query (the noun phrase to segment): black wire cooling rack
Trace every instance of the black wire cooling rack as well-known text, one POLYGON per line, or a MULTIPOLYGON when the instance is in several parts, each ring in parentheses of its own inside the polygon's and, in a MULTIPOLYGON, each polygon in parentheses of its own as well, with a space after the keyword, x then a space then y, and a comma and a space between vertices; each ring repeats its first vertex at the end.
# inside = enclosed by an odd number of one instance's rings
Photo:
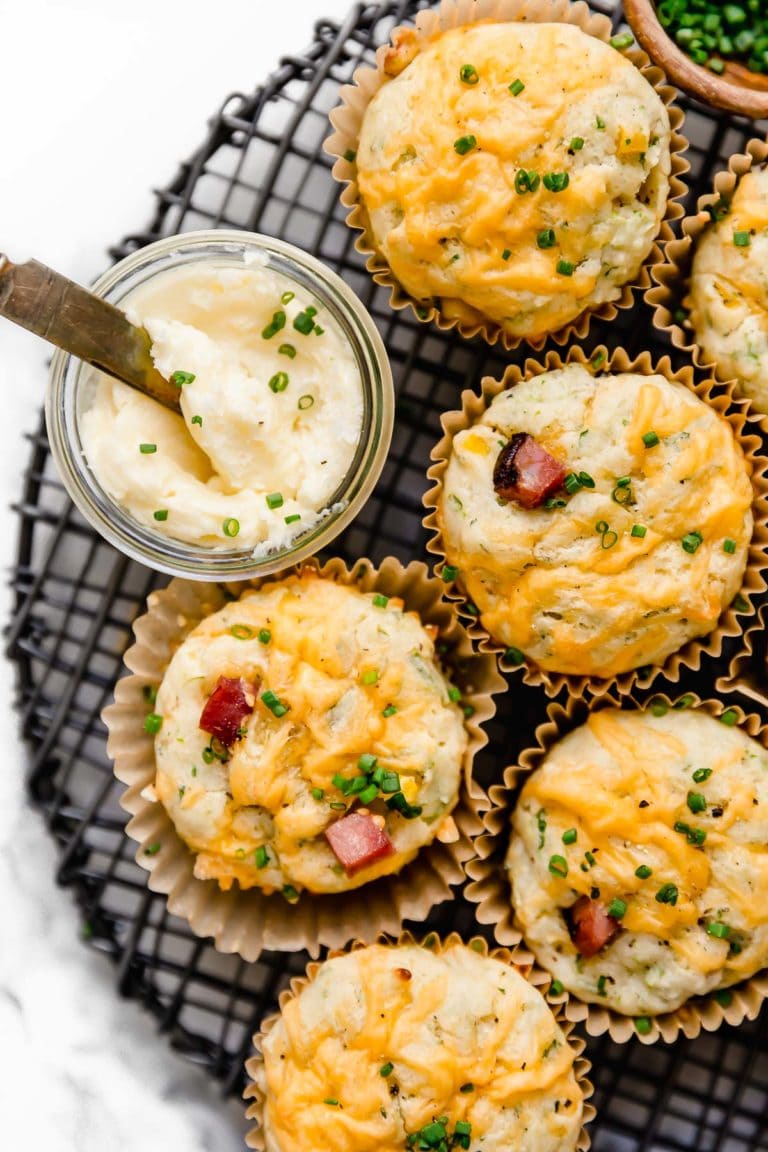
MULTIPOLYGON (((291 974, 303 970, 307 956, 267 953, 254 965, 218 953, 167 912, 164 898, 147 889, 147 874, 133 862, 135 847, 124 835, 125 818, 106 752, 100 711, 111 698, 133 622, 161 577, 124 558, 98 537, 76 513, 54 472, 42 424, 32 443, 20 504, 14 616, 7 649, 18 670, 17 708, 30 755, 28 794, 59 846, 57 881, 71 890, 81 909, 83 937, 113 960, 118 991, 150 1009, 171 1044, 219 1081, 224 1092, 240 1092, 252 1035, 291 974)), ((265 232, 299 245, 336 269, 367 305, 382 332, 392 363, 399 401, 391 453, 373 497, 333 550, 350 562, 362 555, 426 558, 421 502, 430 450, 439 437, 440 412, 456 407, 461 389, 502 370, 506 357, 481 343, 464 341, 390 310, 387 293, 373 284, 354 245, 322 145, 339 88, 397 24, 409 21, 427 0, 403 0, 355 6, 342 25, 320 20, 308 51, 283 60, 274 75, 252 95, 231 95, 213 120, 206 140, 158 197, 156 214, 148 230, 130 235, 110 253, 115 259, 165 235, 198 228, 235 227, 265 232)), ((699 1152, 768 1152, 768 1011, 757 1022, 669 1046, 617 1045, 604 1038, 588 1042, 599 1117, 591 1127, 596 1152, 695 1149, 699 1152)), ((692 168, 686 209, 708 187, 713 173, 761 127, 684 102, 692 168)), ((545 710, 541 695, 513 681, 490 728, 491 743, 479 768, 486 785, 528 743, 545 710)), ((593 326, 590 341, 679 357, 651 326, 651 312, 641 303, 608 326, 593 326)), ((414 929, 478 931, 471 908, 459 897, 414 929)), ((718 665, 711 664, 689 685, 710 696, 733 651, 718 665)), ((621 23, 621 7, 609 0, 593 0, 592 6, 621 23)))

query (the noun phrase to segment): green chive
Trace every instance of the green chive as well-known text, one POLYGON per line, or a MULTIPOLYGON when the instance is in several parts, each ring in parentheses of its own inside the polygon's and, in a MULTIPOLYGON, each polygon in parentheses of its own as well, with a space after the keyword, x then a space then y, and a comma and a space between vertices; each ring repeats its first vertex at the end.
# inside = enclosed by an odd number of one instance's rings
POLYGON ((688 533, 682 538, 681 543, 683 550, 690 554, 694 554, 697 550, 703 541, 703 536, 697 531, 688 533))
POLYGON ((475 67, 470 64, 465 64, 460 69, 459 75, 462 82, 470 86, 478 84, 479 79, 479 75, 475 67))
POLYGON ((738 713, 733 709, 727 709, 719 718, 720 722, 730 727, 736 725, 738 721, 738 713))
POLYGON ((601 975, 598 977, 596 989, 598 995, 602 996, 606 996, 606 986, 607 978, 605 975, 601 975))
POLYGON ((372 599, 372 602, 374 606, 382 608, 386 608, 389 601, 389 597, 379 593, 375 593, 372 599))
POLYGON ((284 343, 279 346, 278 351, 279 354, 284 355, 292 359, 294 359, 296 355, 296 347, 289 343, 284 343))
POLYGON ((546 189, 554 193, 558 193, 566 189, 569 184, 569 175, 566 171, 562 173, 548 173, 543 176, 543 184, 546 189))
POLYGON ((505 261, 508 261, 511 255, 511 249, 505 248, 502 252, 501 258, 505 261))
POLYGON ((548 868, 550 873, 564 879, 568 874, 568 865, 566 859, 560 855, 554 855, 549 858, 548 868))
POLYGON ((358 770, 363 773, 368 773, 372 771, 376 768, 378 762, 377 757, 370 753, 365 753, 359 757, 357 765, 358 770))
POLYGON ((169 513, 167 509, 158 509, 153 512, 153 519, 159 522, 163 522, 167 521, 169 513))
POLYGON ((269 862, 269 855, 265 846, 262 845, 257 848, 255 854, 255 861, 257 869, 262 869, 268 866, 269 862))
POLYGON ((226 518, 222 524, 222 530, 225 536, 229 538, 233 538, 237 536, 240 529, 240 525, 238 520, 234 518, 226 518))
POLYGON ((195 374, 183 371, 174 371, 170 378, 170 382, 177 387, 181 388, 184 385, 192 383, 196 378, 195 374))
POLYGON ((514 97, 522 93, 526 85, 518 78, 513 81, 508 87, 508 89, 514 97))
POLYGON ((642 435, 643 444, 648 448, 654 447, 659 444, 659 437, 655 431, 650 431, 642 435))
POLYGON ((270 323, 263 329, 261 334, 263 339, 270 339, 286 326, 286 315, 284 311, 279 310, 274 312, 270 323))
POLYGON ((289 382, 289 377, 287 373, 281 371, 272 376, 268 383, 269 388, 276 394, 284 391, 287 389, 289 382))
POLYGON ((458 568, 450 565, 444 564, 441 571, 441 576, 444 582, 449 583, 455 581, 458 574, 458 568))
POLYGON ((311 790, 311 794, 314 800, 319 802, 323 799, 325 794, 323 789, 314 786, 311 790))
POLYGON ((627 910, 627 902, 620 898, 614 898, 608 906, 608 915, 615 919, 619 920, 623 918, 627 910))
POLYGON ((454 141, 454 150, 460 155, 465 155, 477 146, 477 140, 475 136, 469 133, 468 135, 461 137, 454 141))
POLYGON ((309 309, 305 310, 297 314, 293 321, 293 325, 294 329, 305 335, 309 334, 315 326, 315 322, 313 316, 309 309))
POLYGON ((645 879, 649 878, 652 874, 652 869, 647 865, 643 865, 638 866, 635 870, 635 876, 641 879, 645 879))
POLYGON ((634 43, 634 36, 629 31, 612 36, 609 42, 614 49, 621 50, 628 48, 634 43))
POLYGON ((692 813, 697 814, 707 810, 707 802, 705 797, 702 793, 689 791, 687 795, 687 806, 692 813))
POLYGON ((146 847, 144 850, 144 854, 148 856, 152 856, 158 853, 161 848, 161 844, 158 842, 154 842, 146 847))
POLYGON ((467 1094, 472 1092, 476 1089, 472 1082, 468 1082, 461 1085, 459 1090, 461 1094, 467 1094))
POLYGON ((258 633, 258 638, 259 642, 265 645, 270 643, 272 636, 271 631, 266 628, 261 628, 258 633))
POLYGON ((351 163, 355 162, 356 156, 356 151, 351 149, 347 149, 344 154, 344 159, 351 163))
POLYGON ((461 691, 458 687, 451 685, 448 689, 448 696, 450 701, 455 703, 461 701, 462 695, 461 691))
POLYGON ((285 305, 291 302, 295 297, 295 293, 289 290, 283 293, 280 298, 280 302, 285 305))
POLYGON ((254 630, 249 625, 236 623, 230 627, 229 632, 235 638, 239 640, 244 640, 252 638, 254 634, 254 630))
POLYGON ((569 149, 574 152, 582 150, 584 145, 584 139, 580 137, 573 137, 570 142, 569 149))
POLYGON ((381 1077, 386 1078, 392 1073, 394 1066, 390 1061, 382 1065, 379 1071, 381 1077))
POLYGON ((284 521, 286 525, 292 524, 301 520, 301 515, 297 513, 293 513, 284 517, 284 521))
POLYGON ((541 181, 539 174, 534 171, 528 171, 521 169, 516 173, 515 180, 515 189, 518 194, 522 195, 528 192, 534 193, 538 188, 541 181))
POLYGON ((504 654, 504 660, 509 663, 515 666, 523 664, 525 660, 524 653, 519 649, 515 647, 508 647, 504 654))
POLYGON ((730 990, 726 989, 715 991, 714 996, 715 1000, 723 1007, 728 1007, 732 1002, 733 996, 730 990))
POLYGON ((706 924, 706 930, 707 934, 715 938, 722 939, 727 939, 729 936, 731 931, 730 926, 724 923, 715 921, 711 921, 706 924))
POLYGON ((574 264, 563 259, 559 259, 556 266, 556 271, 560 274, 569 277, 573 275, 574 269, 574 264))
POLYGON ((553 995, 561 995, 564 990, 564 986, 559 980, 555 979, 551 983, 549 991, 553 995))
POLYGON ((203 418, 199 415, 194 415, 191 419, 191 424, 196 425, 202 427, 203 423, 203 418))
POLYGON ((733 244, 738 247, 749 247, 751 240, 749 231, 733 231, 733 244))
POLYGON ((708 768, 702 768, 694 771, 692 775, 693 782, 701 783, 707 780, 712 773, 712 769, 708 768))
POLYGON ((371 803, 375 799, 379 792, 377 785, 372 784, 359 792, 359 797, 361 804, 366 805, 371 803))
POLYGON ((155 735, 161 730, 163 722, 163 718, 161 715, 152 712, 147 714, 144 719, 144 731, 149 734, 155 735))
POLYGON ((539 232, 537 235, 537 246, 541 249, 546 249, 554 247, 556 243, 556 236, 554 230, 550 228, 539 232))
POLYGON ((397 713, 397 709, 395 705, 389 704, 382 712, 382 717, 388 718, 397 713))
POLYGON ((634 524, 632 528, 630 533, 631 537, 639 538, 643 538, 646 536, 647 530, 646 526, 638 524, 634 524))
POLYGON ((605 122, 598 114, 595 119, 595 125, 598 130, 604 130, 606 126, 605 122))
POLYGON ((361 680, 363 684, 368 686, 376 684, 378 680, 378 671, 374 668, 363 673, 361 680))
POLYGON ((678 892, 677 886, 671 883, 663 884, 657 892, 655 898, 657 902, 662 903, 669 904, 673 906, 677 904, 678 892))
POLYGON ((562 842, 567 845, 570 845, 576 842, 578 834, 576 828, 571 828, 562 833, 562 842))
POLYGON ((261 696, 261 700, 264 704, 273 714, 277 718, 281 718, 289 711, 289 707, 282 702, 272 690, 267 690, 261 696))
POLYGON ((141 443, 139 446, 140 454, 153 454, 157 452, 157 445, 154 443, 141 443))
POLYGON ((296 902, 299 898, 299 894, 295 887, 291 885, 285 885, 282 889, 282 895, 290 903, 296 902))
POLYGON ((634 1022, 636 1030, 639 1035, 648 1035, 652 1029, 652 1022, 650 1018, 646 1016, 636 1017, 634 1022))
POLYGON ((729 554, 734 554, 736 550, 736 542, 731 539, 726 539, 723 543, 723 551, 729 554))
POLYGON ((284 498, 280 492, 275 492, 266 495, 265 499, 268 507, 273 510, 283 506, 284 498))
POLYGON ((298 408, 301 410, 306 410, 310 408, 314 405, 314 397, 308 394, 300 396, 298 403, 298 408))

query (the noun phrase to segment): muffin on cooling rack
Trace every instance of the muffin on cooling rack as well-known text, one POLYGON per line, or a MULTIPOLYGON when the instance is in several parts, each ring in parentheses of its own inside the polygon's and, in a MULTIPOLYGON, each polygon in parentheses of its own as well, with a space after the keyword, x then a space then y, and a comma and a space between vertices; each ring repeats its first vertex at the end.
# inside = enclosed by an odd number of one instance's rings
POLYGON ((347 105, 332 117, 338 130, 328 147, 341 157, 354 155, 354 168, 340 166, 336 175, 356 180, 344 202, 358 205, 349 222, 365 231, 360 245, 376 253, 370 267, 422 312, 512 346, 522 338, 537 342, 620 297, 624 286, 635 281, 661 227, 670 194, 673 137, 667 105, 640 68, 608 41, 608 23, 583 30, 584 15, 568 8, 560 22, 546 22, 544 11, 523 12, 519 3, 506 3, 484 21, 453 26, 455 8, 444 5, 432 22, 396 31, 391 47, 379 53, 377 77, 357 80, 360 89, 347 92, 347 105))
POLYGON ((654 370, 646 356, 643 370, 596 373, 588 362, 574 362, 537 373, 510 386, 486 381, 487 406, 466 392, 464 412, 446 416, 447 436, 433 453, 440 462, 431 472, 440 484, 426 499, 437 509, 432 521, 440 534, 430 547, 446 556, 443 578, 453 580, 477 608, 480 624, 494 643, 507 649, 512 664, 525 660, 543 672, 607 679, 644 666, 658 666, 692 639, 709 634, 742 585, 753 529, 751 466, 728 419, 683 383, 654 370))
POLYGON ((565 1152, 585 1145, 580 1138, 586 1087, 572 1046, 540 992, 508 962, 472 949, 453 936, 442 946, 425 947, 411 943, 377 944, 325 960, 281 1005, 281 1014, 268 1022, 256 1042, 261 1051, 246 1067, 256 1083, 245 1094, 258 1097, 249 1110, 263 1131, 251 1134, 269 1152, 340 1152, 344 1150, 469 1149, 565 1152))
POLYGON ((506 860, 516 922, 540 963, 578 999, 641 1019, 673 1012, 693 997, 725 989, 768 966, 768 869, 764 844, 768 836, 768 751, 737 724, 737 712, 731 708, 716 716, 698 708, 670 708, 658 702, 642 712, 606 708, 591 713, 585 723, 554 743, 524 784, 513 814, 512 835, 506 860))
POLYGON ((764 274, 768 255, 768 166, 755 166, 741 177, 731 197, 721 198, 711 209, 713 221, 695 240, 687 303, 690 309, 690 323, 705 360, 714 362, 721 377, 734 379, 740 392, 752 398, 757 409, 764 414, 768 413, 768 283, 764 274))
POLYGON ((150 887, 167 895, 170 910, 222 950, 254 960, 264 948, 311 951, 401 930, 403 919, 423 920, 434 905, 451 898, 480 825, 478 812, 486 797, 471 777, 473 757, 486 740, 480 724, 494 714, 492 696, 504 686, 492 654, 477 654, 453 607, 442 598, 443 584, 417 562, 404 567, 389 557, 377 569, 364 559, 350 572, 339 559, 297 567, 275 580, 225 586, 178 580, 150 597, 147 611, 135 624, 136 641, 124 660, 133 673, 117 682, 114 703, 103 711, 117 777, 129 787, 120 802, 132 815, 126 831, 138 844, 137 861, 150 872, 150 887))

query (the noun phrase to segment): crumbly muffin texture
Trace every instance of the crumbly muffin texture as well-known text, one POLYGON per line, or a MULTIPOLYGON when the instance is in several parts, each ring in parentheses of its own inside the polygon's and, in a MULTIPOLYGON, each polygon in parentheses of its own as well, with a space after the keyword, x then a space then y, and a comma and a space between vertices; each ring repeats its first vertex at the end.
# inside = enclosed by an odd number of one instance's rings
POLYGON ((688 300, 691 325, 705 358, 715 362, 722 377, 735 379, 742 393, 752 398, 758 411, 768 414, 768 167, 751 169, 740 179, 730 205, 719 203, 714 210, 717 219, 697 240, 692 265, 688 300))
POLYGON ((513 833, 506 861, 517 919, 539 962, 579 998, 631 1015, 653 1015, 677 1009, 691 997, 726 988, 768 965, 768 755, 762 745, 734 725, 735 713, 727 710, 720 720, 696 709, 667 711, 659 704, 652 710, 633 712, 608 709, 593 713, 585 724, 558 741, 524 785, 513 816, 513 833), (569 917, 577 900, 597 901, 615 917, 615 935, 591 957, 579 954, 569 917))
POLYGON ((479 610, 482 623, 493 638, 548 671, 608 677, 649 664, 660 664, 690 639, 710 632, 741 586, 753 527, 750 470, 729 423, 689 389, 660 375, 624 374, 595 376, 586 367, 575 364, 530 378, 497 395, 476 423, 455 435, 440 494, 438 513, 448 565, 458 569, 458 581, 479 610), (531 510, 496 496, 492 475, 499 453, 515 433, 528 433, 569 470, 563 490, 531 510))
POLYGON ((582 1092, 574 1073, 574 1055, 543 996, 510 966, 459 943, 436 953, 418 945, 372 946, 324 962, 310 984, 284 1006, 279 1020, 264 1038, 257 1082, 266 1095, 264 1126, 267 1152, 395 1152, 439 1144, 442 1128, 451 1147, 499 1152, 513 1148, 521 1152, 569 1152, 576 1146, 582 1118, 582 1092))
MULTIPOLYGON (((195 875, 228 888, 236 879, 242 887, 282 892, 291 900, 303 887, 314 892, 341 892, 398 870, 436 837, 455 840, 457 832, 450 814, 457 802, 467 738, 459 689, 451 685, 437 662, 433 632, 398 599, 361 591, 307 571, 253 589, 200 622, 184 639, 170 661, 157 695, 156 709, 163 722, 156 739, 156 791, 180 835, 195 854, 195 875), (370 817, 377 830, 391 841, 391 851, 348 875, 324 833, 352 812, 370 817), (223 677, 243 684, 248 714, 243 716, 234 741, 225 746, 200 727, 201 716, 223 677)), ((372 822, 362 821, 364 830, 374 833, 372 822)))
POLYGON ((419 51, 402 44, 393 50, 393 69, 401 68, 405 50, 407 65, 376 93, 365 113, 357 153, 358 186, 376 244, 399 282, 415 300, 436 302, 444 314, 469 322, 492 321, 511 336, 534 337, 556 330, 582 313, 620 296, 621 286, 634 279, 650 250, 666 209, 671 165, 669 117, 664 103, 635 66, 615 49, 568 23, 481 23, 448 31, 419 51))

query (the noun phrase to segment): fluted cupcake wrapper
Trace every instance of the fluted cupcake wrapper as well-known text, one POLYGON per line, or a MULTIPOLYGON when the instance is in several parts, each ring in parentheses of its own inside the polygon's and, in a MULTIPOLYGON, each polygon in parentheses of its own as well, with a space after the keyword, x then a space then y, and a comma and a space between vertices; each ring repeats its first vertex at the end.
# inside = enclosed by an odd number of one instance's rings
MULTIPOLYGON (((657 329, 668 334, 674 346, 690 355, 697 367, 714 372, 718 379, 726 381, 730 378, 718 367, 716 362, 706 356, 698 345, 692 328, 686 324, 680 314, 685 309, 691 265, 697 241, 713 221, 708 209, 722 200, 729 201, 732 197, 740 178, 753 168, 768 162, 768 141, 762 138, 754 138, 748 142, 746 153, 736 153, 730 157, 727 169, 719 171, 714 177, 712 191, 702 194, 698 199, 695 212, 685 217, 681 224, 682 237, 671 240, 665 247, 664 260, 652 268, 653 285, 647 292, 645 298, 654 311, 653 322, 657 329)), ((761 413, 753 407, 756 418, 768 429, 768 414, 761 413)), ((734 387, 738 395, 739 387, 735 382, 734 387)))
POLYGON ((711 375, 698 382, 690 365, 673 372, 669 356, 655 362, 646 351, 632 359, 622 347, 610 352, 602 345, 589 356, 580 346, 572 346, 563 360, 556 351, 549 351, 541 361, 528 357, 522 367, 511 363, 500 380, 484 376, 480 394, 468 389, 461 396, 462 408, 444 414, 441 420, 444 435, 432 451, 432 463, 427 474, 433 485, 425 494, 423 502, 428 511, 422 523, 432 534, 426 549, 444 562, 447 552, 437 511, 454 437, 477 421, 496 395, 525 379, 576 363, 598 372, 659 374, 686 386, 728 421, 743 452, 750 470, 754 496, 753 505, 754 529, 740 593, 721 615, 716 628, 707 635, 691 640, 656 667, 631 670, 612 677, 579 676, 545 670, 528 660, 519 665, 511 663, 504 646, 491 637, 478 616, 467 611, 468 599, 456 585, 446 586, 446 596, 457 603, 466 617, 468 630, 482 652, 496 652, 503 672, 520 672, 526 684, 542 687, 551 698, 564 688, 575 697, 588 692, 596 698, 612 690, 624 695, 637 685, 646 689, 661 674, 674 684, 686 668, 697 672, 705 657, 719 658, 725 638, 743 635, 742 616, 751 622, 757 613, 752 599, 765 589, 766 551, 768 547, 768 462, 758 430, 757 421, 746 400, 735 398, 732 384, 718 384, 711 375))
MULTIPOLYGON (((631 698, 606 695, 590 704, 583 698, 569 697, 563 705, 552 701, 547 708, 548 719, 535 729, 536 744, 526 749, 515 764, 505 768, 503 785, 493 785, 490 790, 491 808, 483 815, 484 833, 475 839, 476 855, 464 865, 469 882, 463 893, 475 905, 478 922, 492 926, 497 942, 513 949, 526 948, 523 932, 511 903, 511 889, 504 865, 513 809, 526 778, 535 771, 558 741, 587 720, 590 711, 627 706, 643 708, 653 703, 671 710, 692 707, 716 718, 731 710, 737 714, 736 724, 768 749, 768 727, 757 714, 745 712, 737 700, 700 699, 694 692, 675 698, 659 693, 645 697, 642 703, 631 698)), ((734 1026, 756 1017, 768 994, 768 968, 737 985, 690 1000, 675 1011, 652 1017, 634 1018, 563 992, 565 1017, 570 1021, 583 1026, 588 1034, 595 1037, 607 1032, 614 1041, 623 1043, 635 1037, 647 1045, 659 1041, 672 1042, 682 1034, 691 1039, 703 1031, 714 1031, 724 1022, 734 1026), (644 1023, 638 1031, 638 1019, 644 1023)))
MULTIPOLYGON (((588 1102, 594 1090, 588 1076, 591 1064, 583 1055, 586 1043, 574 1030, 574 1024, 565 1013, 565 996, 552 997, 549 992, 551 981, 550 975, 535 965, 531 954, 518 944, 491 948, 483 937, 474 937, 466 941, 456 932, 442 938, 432 931, 422 938, 416 938, 411 932, 405 931, 396 937, 381 935, 375 942, 396 947, 417 944, 439 953, 446 947, 462 943, 484 955, 488 955, 514 968, 547 998, 549 1005, 575 1056, 574 1069, 584 1100, 582 1126, 576 1146, 577 1152, 588 1152, 591 1142, 585 1126, 595 1117, 595 1108, 588 1102)), ((246 1061, 245 1070, 249 1080, 242 1096, 249 1102, 245 1117, 255 1122, 245 1139, 248 1147, 265 1152, 264 1109, 266 1098, 261 1082, 263 1064, 262 1045, 264 1039, 276 1024, 285 1005, 300 994, 315 978, 322 963, 313 962, 308 965, 305 975, 292 978, 290 985, 279 994, 279 1012, 265 1018, 253 1040, 254 1052, 246 1061)), ((354 940, 346 948, 330 952, 327 958, 345 955, 366 945, 366 941, 354 940)))
POLYGON ((444 660, 472 713, 465 722, 470 739, 463 763, 459 802, 452 814, 460 834, 454 843, 435 842, 422 848, 415 859, 398 872, 338 896, 302 893, 297 903, 290 904, 279 894, 266 895, 258 888, 221 890, 215 880, 199 880, 193 873, 195 855, 181 839, 153 788, 156 772, 153 737, 143 730, 147 708, 145 689, 157 687, 176 648, 199 621, 248 589, 276 580, 272 577, 225 586, 174 579, 167 588, 150 596, 147 611, 134 625, 136 641, 124 657, 129 674, 117 683, 114 702, 102 712, 108 731, 107 747, 116 775, 127 787, 120 804, 131 816, 126 832, 137 844, 136 861, 149 872, 149 888, 167 896, 169 912, 186 920, 199 937, 212 937, 218 950, 255 961, 264 949, 292 951, 306 948, 315 957, 321 946, 340 947, 353 938, 372 940, 381 931, 398 933, 405 919, 423 920, 434 905, 454 897, 452 886, 463 880, 462 864, 472 853, 471 839, 479 830, 488 798, 472 776, 473 757, 488 742, 482 726, 495 713, 494 695, 506 687, 491 655, 476 653, 452 606, 441 599, 442 585, 421 562, 405 566, 388 556, 377 569, 365 558, 349 570, 339 558, 321 565, 310 562, 281 574, 280 578, 313 568, 322 578, 404 599, 406 609, 417 611, 423 623, 436 626, 448 654, 444 660))
MULTIPOLYGON (((671 160, 670 189, 664 216, 652 248, 644 260, 637 279, 622 286, 618 299, 584 311, 573 321, 552 332, 529 338, 512 336, 491 319, 469 322, 450 314, 450 301, 427 306, 412 297, 394 277, 388 264, 376 245, 366 208, 360 196, 355 160, 362 123, 367 107, 380 88, 389 80, 384 68, 388 44, 377 49, 375 67, 360 67, 355 71, 352 84, 341 86, 341 102, 329 115, 335 131, 324 143, 324 150, 335 159, 332 176, 344 186, 340 201, 349 211, 345 222, 360 233, 355 242, 355 249, 366 256, 366 266, 376 283, 390 290, 390 306, 396 310, 410 308, 415 318, 445 331, 456 329, 464 338, 480 337, 509 351, 525 343, 538 351, 550 340, 562 345, 574 338, 585 339, 593 319, 610 322, 619 310, 633 307, 636 290, 645 292, 651 285, 651 269, 662 261, 662 247, 673 238, 671 223, 684 213, 679 201, 686 188, 680 177, 690 168, 683 155, 689 144, 680 131, 684 117, 681 109, 673 103, 678 95, 661 69, 651 63, 646 53, 636 46, 623 53, 635 65, 668 108, 671 129, 670 146, 671 160)), ((586 3, 563 0, 444 0, 434 8, 420 11, 414 20, 419 46, 426 46, 434 36, 450 29, 477 22, 557 22, 573 24, 587 34, 608 43, 613 33, 609 18, 591 11, 586 3)), ((393 43, 405 29, 396 27, 389 38, 393 43)))

